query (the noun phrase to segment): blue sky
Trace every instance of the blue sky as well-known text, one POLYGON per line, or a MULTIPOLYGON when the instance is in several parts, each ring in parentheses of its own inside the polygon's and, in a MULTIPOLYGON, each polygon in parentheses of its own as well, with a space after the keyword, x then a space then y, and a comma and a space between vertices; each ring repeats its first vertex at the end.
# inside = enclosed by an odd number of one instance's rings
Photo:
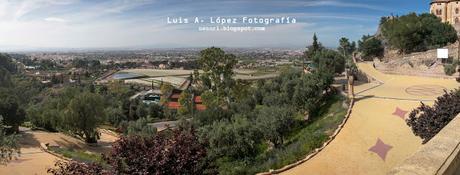
MULTIPOLYGON (((405 14, 409 12, 428 12, 430 0, 290 0, 0 0, 0 50, 16 49, 23 50, 38 48, 153 48, 176 47, 206 47, 210 46, 231 47, 304 47, 310 43, 313 33, 317 33, 322 43, 329 47, 335 47, 339 38, 343 36, 356 40, 364 34, 374 34, 380 17, 392 14, 405 14), (296 24, 282 24, 266 26, 267 31, 251 32, 198 32, 198 27, 207 24, 167 24, 167 18, 182 17, 191 20, 197 17, 208 19, 208 17, 234 17, 239 18, 244 16, 251 17, 287 17, 296 18, 296 24)), ((233 26, 259 26, 246 24, 236 24, 233 26)))

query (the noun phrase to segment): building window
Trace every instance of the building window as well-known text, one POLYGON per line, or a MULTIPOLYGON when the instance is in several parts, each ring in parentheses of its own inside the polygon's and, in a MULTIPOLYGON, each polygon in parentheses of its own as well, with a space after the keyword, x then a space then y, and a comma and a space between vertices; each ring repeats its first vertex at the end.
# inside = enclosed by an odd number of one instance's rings
POLYGON ((459 22, 459 18, 457 17, 456 16, 454 24, 457 24, 459 22))
POLYGON ((459 14, 459 9, 457 7, 455 10, 455 14, 459 14))
POLYGON ((436 15, 442 15, 442 10, 441 9, 437 9, 436 11, 436 15))

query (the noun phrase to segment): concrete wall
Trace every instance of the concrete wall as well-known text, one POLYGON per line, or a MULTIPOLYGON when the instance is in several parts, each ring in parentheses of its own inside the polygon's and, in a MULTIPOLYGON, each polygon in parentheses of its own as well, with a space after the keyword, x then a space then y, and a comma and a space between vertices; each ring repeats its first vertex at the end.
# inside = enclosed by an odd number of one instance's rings
POLYGON ((433 138, 426 144, 419 149, 414 155, 410 157, 406 160, 400 165, 396 167, 391 171, 387 174, 394 175, 404 175, 408 174, 415 175, 460 175, 460 115, 458 115, 433 138))

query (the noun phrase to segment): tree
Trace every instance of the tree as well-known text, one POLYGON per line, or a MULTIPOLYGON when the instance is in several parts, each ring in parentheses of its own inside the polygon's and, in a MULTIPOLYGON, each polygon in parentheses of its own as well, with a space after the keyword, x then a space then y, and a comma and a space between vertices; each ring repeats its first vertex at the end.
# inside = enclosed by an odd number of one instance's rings
POLYGON ((174 87, 169 83, 163 83, 160 88, 161 94, 162 92, 162 98, 161 96, 160 102, 161 104, 165 104, 165 103, 169 102, 169 94, 170 96, 174 89, 174 87))
POLYGON ((256 147, 261 142, 261 138, 257 128, 253 127, 253 125, 246 117, 241 115, 238 115, 233 117, 230 121, 222 120, 213 124, 208 128, 203 128, 200 132, 200 138, 207 141, 209 144, 209 153, 212 158, 227 157, 238 159, 249 157, 255 155, 258 151, 256 147))
POLYGON ((316 52, 320 51, 324 48, 320 42, 318 40, 316 33, 313 36, 313 40, 312 45, 311 45, 307 47, 307 51, 305 52, 305 56, 307 59, 311 59, 315 54, 316 52))
POLYGON ((162 106, 155 103, 153 103, 149 105, 148 109, 148 113, 150 118, 160 118, 160 119, 165 117, 164 110, 163 112, 163 108, 162 106))
POLYGON ((83 93, 71 100, 67 107, 66 112, 65 120, 66 124, 66 128, 77 135, 83 137, 87 143, 96 143, 99 135, 97 128, 104 120, 105 116, 104 111, 104 102, 101 96, 97 94, 87 92, 83 92, 83 93))
POLYGON ((437 98, 433 106, 428 106, 422 103, 421 106, 412 111, 409 115, 409 117, 406 121, 409 126, 411 127, 414 134, 422 138, 424 143, 428 142, 432 138, 440 131, 455 117, 460 113, 460 88, 449 93, 447 92, 443 95, 437 98))
POLYGON ((120 126, 123 133, 128 136, 133 136, 150 137, 154 136, 157 132, 157 128, 153 127, 154 126, 149 125, 148 120, 145 118, 139 118, 138 120, 134 121, 125 121, 121 122, 120 126))
POLYGON ((367 60, 371 60, 375 57, 379 57, 383 56, 384 52, 384 48, 381 41, 375 37, 373 37, 369 35, 363 35, 362 39, 359 42, 358 40, 359 50, 362 54, 362 57, 367 60))
POLYGON ((234 74, 233 69, 237 62, 235 55, 231 54, 226 54, 222 49, 213 47, 200 51, 200 57, 199 62, 203 71, 201 78, 202 81, 206 82, 209 80, 210 89, 220 103, 224 104, 228 103, 229 99, 228 100, 229 94, 235 83, 233 79, 234 74))
POLYGON ((109 122, 114 126, 118 126, 119 123, 128 119, 123 113, 123 110, 120 108, 113 107, 109 107, 105 109, 105 113, 107 117, 108 121, 109 122))
POLYGON ((16 155, 20 153, 20 148, 18 142, 17 144, 17 139, 16 135, 6 135, 5 130, 5 128, 2 121, 4 119, 3 118, 0 114, 0 164, 4 164, 3 165, 9 162, 12 158, 16 157, 16 155))
POLYGON ((6 54, 4 54, 0 53, 0 69, 4 69, 11 74, 13 74, 17 72, 17 68, 10 55, 6 54))
POLYGON ((0 89, 0 115, 2 115, 5 123, 7 126, 11 126, 13 132, 19 132, 19 125, 23 123, 25 119, 25 114, 26 114, 24 109, 20 107, 18 100, 11 91, 7 90, 4 90, 0 89))
POLYGON ((260 109, 260 111, 257 117, 257 125, 261 130, 265 138, 275 145, 275 147, 280 147, 284 143, 284 139, 287 134, 292 131, 293 128, 295 128, 295 119, 292 111, 287 107, 264 107, 260 109))
POLYGON ((108 155, 104 157, 109 166, 106 170, 104 166, 98 164, 94 164, 79 163, 74 161, 68 162, 57 162, 54 168, 48 170, 49 173, 56 175, 66 175, 71 174, 75 175, 98 174, 106 175, 125 174, 154 174, 158 175, 181 174, 203 174, 209 164, 206 159, 206 151, 203 145, 199 143, 197 138, 193 130, 189 131, 174 130, 171 134, 159 134, 155 136, 147 137, 134 136, 128 137, 123 137, 114 143, 111 151, 108 155))
POLYGON ((443 23, 439 18, 434 15, 426 13, 418 15, 415 13, 411 13, 406 15, 389 19, 383 20, 381 25, 382 33, 392 47, 403 53, 409 53, 417 51, 423 51, 434 48, 442 47, 449 43, 453 43, 457 41, 457 33, 453 26, 447 23, 443 23))
POLYGON ((355 51, 356 47, 356 43, 354 42, 349 42, 349 39, 344 37, 342 37, 339 41, 339 45, 338 49, 339 53, 341 53, 344 57, 348 57, 349 56, 355 51))
POLYGON ((331 72, 339 74, 345 71, 345 57, 335 51, 331 50, 326 50, 326 49, 315 53, 314 57, 313 55, 313 61, 318 67, 318 69, 331 71, 331 72))
POLYGON ((194 106, 193 108, 192 94, 187 90, 186 90, 181 93, 179 98, 178 101, 180 105, 180 107, 178 110, 178 114, 183 116, 191 114, 193 114, 194 106))
POLYGON ((0 87, 8 87, 12 86, 11 74, 5 69, 1 67, 0 68, 0 87))
POLYGON ((203 145, 198 142, 198 140, 193 131, 183 131, 175 130, 170 137, 164 134, 159 134, 153 137, 144 138, 136 136, 130 137, 123 137, 113 145, 112 150, 106 158, 107 161, 112 167, 114 174, 157 174, 161 175, 174 174, 202 174, 206 167, 203 162, 206 156, 206 151, 203 145))

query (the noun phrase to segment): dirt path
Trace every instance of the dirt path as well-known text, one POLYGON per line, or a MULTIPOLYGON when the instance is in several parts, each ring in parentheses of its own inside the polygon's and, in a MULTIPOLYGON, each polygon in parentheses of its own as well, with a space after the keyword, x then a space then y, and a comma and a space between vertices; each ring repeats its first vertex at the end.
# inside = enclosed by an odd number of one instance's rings
POLYGON ((7 166, 0 165, 0 175, 28 175, 39 174, 37 175, 45 174, 48 168, 54 167, 54 162, 60 159, 55 156, 45 152, 40 149, 40 143, 49 143, 52 145, 58 145, 64 147, 78 149, 82 149, 97 153, 104 153, 110 151, 112 143, 119 138, 105 132, 101 132, 101 138, 98 142, 98 146, 89 146, 80 140, 61 133, 53 133, 42 131, 32 131, 21 127, 22 132, 22 136, 20 140, 21 150, 21 154, 19 158, 10 162, 7 166))
POLYGON ((294 174, 298 175, 305 174, 325 175, 344 174, 351 174, 356 175, 363 174, 371 174, 375 175, 384 174, 400 163, 416 151, 421 145, 421 139, 415 136, 406 124, 404 119, 408 116, 408 112, 420 105, 421 99, 427 104, 432 104, 435 98, 443 93, 443 89, 451 89, 458 88, 460 84, 452 80, 405 76, 391 75, 386 75, 375 70, 370 64, 360 63, 359 68, 370 75, 385 83, 381 84, 365 84, 359 85, 355 88, 358 95, 352 114, 347 123, 335 139, 323 150, 318 155, 298 166, 283 173, 284 174, 294 174))

